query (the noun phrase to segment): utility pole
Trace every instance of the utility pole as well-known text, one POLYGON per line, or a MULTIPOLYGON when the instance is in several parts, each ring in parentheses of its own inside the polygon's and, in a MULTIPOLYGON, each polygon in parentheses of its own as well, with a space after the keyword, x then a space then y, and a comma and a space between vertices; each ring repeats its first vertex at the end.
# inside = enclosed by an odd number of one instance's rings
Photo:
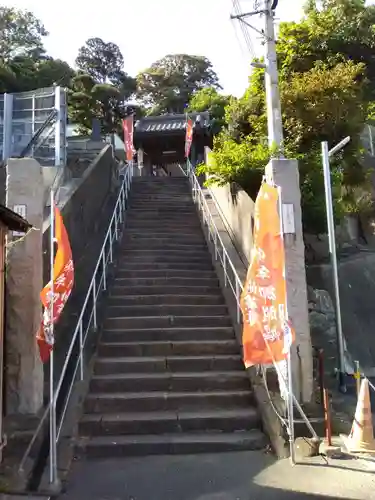
POLYGON ((274 21, 274 11, 278 3, 278 0, 264 0, 261 8, 259 0, 255 0, 254 5, 254 11, 236 15, 232 15, 230 19, 237 19, 264 37, 265 53, 265 63, 252 62, 251 66, 265 69, 265 82, 266 100, 268 133, 268 143, 270 148, 276 146, 281 154, 283 149, 283 135, 280 98, 278 76, 274 21), (245 18, 249 17, 259 15, 264 16, 264 28, 260 31, 254 26, 247 22, 245 18))
POLYGON ((283 134, 280 97, 278 77, 274 20, 273 0, 266 0, 266 8, 264 12, 264 16, 265 22, 264 26, 265 44, 265 81, 267 112, 268 134, 268 143, 270 147, 277 146, 280 151, 282 151, 283 145, 283 134))

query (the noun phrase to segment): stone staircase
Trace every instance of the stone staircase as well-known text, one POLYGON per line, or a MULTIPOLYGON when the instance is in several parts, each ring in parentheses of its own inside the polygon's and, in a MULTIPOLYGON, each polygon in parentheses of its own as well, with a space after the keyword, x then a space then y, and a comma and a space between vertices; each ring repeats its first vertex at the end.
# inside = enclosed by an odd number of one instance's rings
POLYGON ((187 179, 174 177, 158 178, 134 178, 127 221, 94 368, 94 372, 84 406, 84 412, 79 426, 80 450, 90 457, 106 457, 157 454, 176 454, 261 449, 268 443, 260 428, 260 421, 247 376, 241 361, 240 351, 191 196, 187 179))

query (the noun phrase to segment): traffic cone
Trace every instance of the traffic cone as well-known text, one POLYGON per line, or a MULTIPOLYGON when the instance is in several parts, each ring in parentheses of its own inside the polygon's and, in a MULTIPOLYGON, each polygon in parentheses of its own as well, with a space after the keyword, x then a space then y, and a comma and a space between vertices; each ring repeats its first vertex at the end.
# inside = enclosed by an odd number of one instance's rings
POLYGON ((375 442, 373 429, 371 408, 368 379, 364 378, 361 383, 355 415, 350 434, 344 438, 345 445, 348 451, 354 453, 375 453, 375 442))

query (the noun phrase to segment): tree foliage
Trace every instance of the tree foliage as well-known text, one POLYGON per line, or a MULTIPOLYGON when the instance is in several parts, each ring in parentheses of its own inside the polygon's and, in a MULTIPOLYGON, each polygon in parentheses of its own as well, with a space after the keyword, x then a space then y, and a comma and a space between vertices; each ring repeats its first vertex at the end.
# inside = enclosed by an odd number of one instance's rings
POLYGON ((211 122, 211 128, 213 135, 219 133, 225 124, 225 110, 231 99, 230 96, 220 94, 215 87, 206 87, 193 94, 188 107, 188 111, 197 112, 209 111, 211 122))
POLYGON ((66 62, 47 56, 43 45, 43 38, 48 34, 43 25, 31 12, 8 7, 0 7, 0 92, 16 92, 27 91, 42 87, 48 87, 54 84, 63 85, 69 85, 74 72, 66 62))
POLYGON ((0 6, 0 56, 1 60, 7 63, 16 57, 29 57, 36 58, 44 53, 43 38, 48 34, 40 20, 39 20, 29 11, 24 11, 11 7, 0 6))
POLYGON ((135 91, 135 83, 134 79, 130 77, 123 71, 124 61, 123 56, 119 48, 115 43, 109 42, 105 42, 100 38, 90 38, 86 41, 85 45, 80 48, 76 60, 76 65, 80 72, 90 75, 96 83, 110 83, 119 88, 126 89, 129 96, 135 91))
POLYGON ((125 105, 119 88, 111 84, 101 83, 97 83, 91 75, 81 73, 77 75, 73 78, 72 87, 69 91, 69 117, 73 123, 78 125, 80 132, 86 133, 91 130, 93 119, 98 119, 101 124, 103 134, 116 131, 120 123, 120 119, 125 115, 125 105))
MULTIPOLYGON (((320 142, 327 140, 332 146, 348 135, 352 138, 350 144, 333 158, 331 165, 336 215, 365 208, 369 201, 367 194, 368 172, 363 167, 360 137, 366 119, 375 107, 371 102, 375 84, 375 61, 371 55, 374 45, 375 6, 366 6, 363 0, 325 0, 321 2, 309 1, 305 16, 300 22, 281 23, 277 48, 280 76, 280 91, 282 104, 285 156, 299 159, 303 210, 303 220, 306 231, 321 232, 325 231, 324 193, 320 152, 320 142)), ((215 141, 213 166, 203 167, 212 177, 210 182, 237 182, 253 197, 258 190, 262 172, 272 152, 268 150, 264 81, 264 69, 255 69, 250 78, 250 84, 243 97, 232 101, 225 111, 225 127, 215 141)))
POLYGON ((193 95, 205 87, 220 88, 218 77, 213 69, 210 61, 206 57, 181 54, 175 55, 168 55, 152 64, 151 67, 138 74, 137 79, 137 96, 145 106, 149 107, 152 114, 170 113, 183 113, 190 100, 193 95))

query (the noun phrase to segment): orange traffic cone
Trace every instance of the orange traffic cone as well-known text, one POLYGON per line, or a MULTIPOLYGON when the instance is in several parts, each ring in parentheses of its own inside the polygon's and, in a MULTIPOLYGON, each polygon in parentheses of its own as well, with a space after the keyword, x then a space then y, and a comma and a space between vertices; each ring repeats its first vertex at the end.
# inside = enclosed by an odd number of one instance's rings
POLYGON ((375 453, 375 442, 373 428, 368 379, 362 379, 355 415, 350 434, 344 438, 345 445, 348 451, 354 453, 375 453))

